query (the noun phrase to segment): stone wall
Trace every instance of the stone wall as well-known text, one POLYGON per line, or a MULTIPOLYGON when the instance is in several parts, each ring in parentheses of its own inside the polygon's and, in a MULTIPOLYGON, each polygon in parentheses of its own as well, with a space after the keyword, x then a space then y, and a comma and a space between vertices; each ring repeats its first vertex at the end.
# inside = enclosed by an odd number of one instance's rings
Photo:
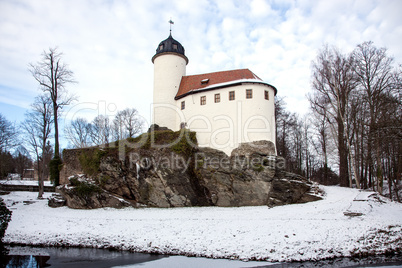
POLYGON ((67 149, 63 150, 63 164, 62 168, 60 172, 60 184, 68 184, 69 182, 68 178, 71 176, 78 174, 82 174, 83 172, 79 160, 79 155, 89 149, 67 149))

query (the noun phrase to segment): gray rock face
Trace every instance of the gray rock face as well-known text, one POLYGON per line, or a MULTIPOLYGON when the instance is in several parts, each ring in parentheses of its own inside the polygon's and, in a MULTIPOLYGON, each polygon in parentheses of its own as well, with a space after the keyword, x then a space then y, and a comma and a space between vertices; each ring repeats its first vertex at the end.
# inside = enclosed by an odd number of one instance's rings
MULTIPOLYGON (((98 186, 91 180, 82 175, 78 176, 74 176, 70 178, 70 184, 58 186, 56 189, 57 194, 59 194, 63 198, 57 197, 58 198, 49 199, 49 206, 52 206, 55 202, 56 199, 60 200, 64 199, 64 203, 70 208, 79 209, 93 209, 105 207, 121 208, 133 205, 131 203, 108 192, 98 186)), ((61 201, 58 205, 62 205, 61 201)))
MULTIPOLYGON (((99 159, 99 169, 97 174, 92 177, 94 183, 101 191, 95 191, 85 198, 77 195, 77 191, 68 186, 59 187, 57 191, 65 197, 67 205, 74 208, 94 208, 107 206, 120 207, 129 204, 134 206, 161 207, 210 206, 252 206, 263 205, 274 206, 314 200, 315 196, 308 193, 312 185, 298 176, 284 171, 285 166, 283 158, 275 155, 275 146, 269 141, 259 141, 248 144, 243 144, 233 151, 230 157, 220 151, 209 148, 196 148, 191 154, 184 155, 167 148, 133 149, 126 153, 123 159, 111 150, 99 159), (126 200, 125 205, 122 199, 126 200)), ((73 159, 66 159, 65 163, 74 162, 74 170, 85 170, 77 165, 77 161, 73 159)), ((70 152, 67 156, 74 155, 70 152)))
POLYGON ((259 140, 261 141, 257 141, 246 143, 241 143, 238 148, 234 149, 231 154, 232 157, 239 155, 246 156, 250 156, 254 154, 262 155, 263 156, 276 155, 276 151, 275 146, 272 142, 265 140, 259 140))

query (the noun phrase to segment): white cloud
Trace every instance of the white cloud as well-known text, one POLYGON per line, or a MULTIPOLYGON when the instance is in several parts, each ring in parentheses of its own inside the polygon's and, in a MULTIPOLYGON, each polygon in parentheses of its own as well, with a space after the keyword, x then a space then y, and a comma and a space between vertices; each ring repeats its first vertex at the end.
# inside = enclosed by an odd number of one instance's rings
POLYGON ((253 0, 250 5, 251 5, 251 15, 254 16, 260 17, 261 16, 267 16, 271 14, 273 12, 270 6, 266 1, 262 0, 253 0))
POLYGON ((388 47, 390 55, 394 55, 397 62, 402 62, 402 53, 400 46, 402 35, 402 25, 399 13, 402 8, 402 2, 397 0, 358 0, 300 1, 264 0, 242 1, 233 0, 217 1, 198 0, 192 1, 98 1, 2 0, 0 4, 0 35, 2 39, 0 46, 0 101, 26 107, 39 92, 36 84, 27 70, 28 63, 38 61, 43 50, 57 45, 64 54, 64 59, 73 71, 79 83, 69 88, 79 96, 82 103, 96 103, 103 101, 116 104, 117 108, 135 107, 149 119, 153 85, 153 67, 151 59, 159 42, 168 37, 170 17, 175 23, 173 27, 173 37, 182 43, 190 60, 186 74, 193 74, 238 68, 249 68, 260 77, 278 88, 278 95, 286 97, 292 111, 305 113, 309 107, 305 95, 310 90, 310 66, 320 48, 326 43, 338 46, 345 52, 349 52, 358 44, 364 41, 373 40, 375 45, 388 47), (20 94, 16 97, 9 97, 10 87, 20 94))

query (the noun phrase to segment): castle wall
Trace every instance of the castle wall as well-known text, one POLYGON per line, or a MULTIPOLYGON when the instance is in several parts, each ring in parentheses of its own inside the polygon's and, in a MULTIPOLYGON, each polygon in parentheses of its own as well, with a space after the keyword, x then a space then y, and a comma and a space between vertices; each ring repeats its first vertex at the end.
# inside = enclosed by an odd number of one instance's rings
POLYGON ((86 148, 84 149, 73 149, 63 150, 63 163, 62 168, 60 172, 60 179, 59 181, 61 185, 66 184, 70 183, 69 182, 68 178, 73 175, 80 174, 84 173, 79 160, 79 157, 81 153, 87 150, 94 150, 90 148, 86 148))
POLYGON ((229 155, 233 149, 238 147, 240 143, 262 140, 267 140, 275 143, 275 132, 274 99, 274 89, 268 85, 255 83, 245 83, 245 84, 219 89, 201 92, 187 96, 178 100, 176 104, 179 110, 183 100, 185 103, 185 109, 180 111, 177 116, 182 118, 177 122, 185 122, 188 129, 197 132, 197 139, 200 147, 210 147, 221 150, 229 155), (246 89, 252 89, 252 98, 246 99, 246 89), (229 100, 229 91, 235 91, 235 100, 229 100), (215 104, 215 94, 220 94, 220 102, 215 104), (205 96, 206 100, 205 105, 201 105, 200 97, 205 96), (268 91, 269 99, 265 100, 265 91, 268 91))
POLYGON ((153 123, 166 127, 175 131, 179 129, 180 125, 177 121, 177 106, 174 98, 178 90, 182 76, 186 76, 186 60, 182 57, 176 54, 165 53, 159 56, 154 59, 154 83, 153 106, 153 123))

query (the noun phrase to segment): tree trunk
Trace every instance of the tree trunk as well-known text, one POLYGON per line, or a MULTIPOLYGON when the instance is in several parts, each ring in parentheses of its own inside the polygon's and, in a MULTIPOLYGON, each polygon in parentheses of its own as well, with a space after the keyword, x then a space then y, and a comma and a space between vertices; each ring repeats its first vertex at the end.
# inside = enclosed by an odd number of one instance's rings
POLYGON ((383 188, 383 172, 381 160, 380 155, 380 147, 378 138, 376 138, 376 152, 377 170, 377 174, 376 172, 377 178, 377 190, 382 196, 383 188))
POLYGON ((53 102, 54 118, 55 137, 55 145, 54 154, 54 158, 59 158, 59 139, 58 122, 58 117, 57 112, 58 114, 57 103, 55 102, 53 102))
MULTIPOLYGON (((42 168, 41 165, 39 154, 37 154, 37 162, 38 178, 38 189, 39 189, 38 193, 38 197, 36 198, 41 199, 43 198, 43 191, 41 191, 41 186, 43 189, 43 184, 41 184, 41 179, 43 166, 42 168)), ((42 161, 43 163, 43 160, 42 161)))
POLYGON ((42 167, 42 171, 40 175, 39 174, 38 183, 38 190, 39 188, 38 195, 38 199, 43 199, 44 187, 44 172, 42 167))
POLYGON ((348 165, 348 157, 347 146, 345 145, 344 132, 344 125, 341 119, 339 117, 338 122, 338 140, 339 160, 339 172, 340 186, 344 187, 348 187, 349 186, 348 165))

